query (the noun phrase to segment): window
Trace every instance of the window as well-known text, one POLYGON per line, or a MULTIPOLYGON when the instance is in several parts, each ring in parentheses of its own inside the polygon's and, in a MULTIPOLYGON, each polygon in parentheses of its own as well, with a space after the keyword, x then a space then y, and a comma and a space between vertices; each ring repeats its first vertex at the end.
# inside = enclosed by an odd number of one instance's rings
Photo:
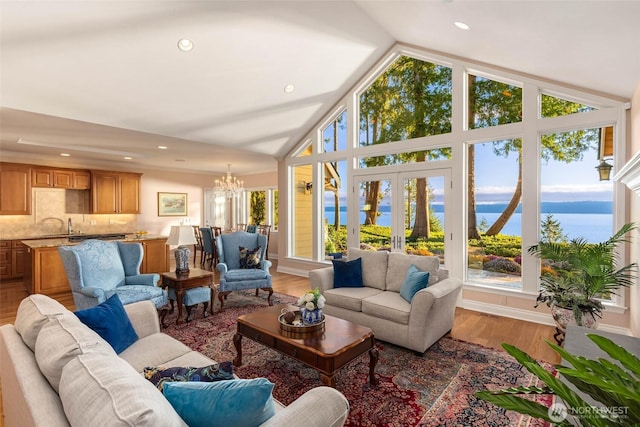
POLYGON ((451 105, 452 101, 451 86, 451 68, 405 56, 401 56, 378 77, 360 97, 359 107, 360 117, 360 145, 365 146, 404 140, 432 135, 442 134, 451 132, 451 105))
POLYGON ((331 152, 342 151, 346 149, 347 143, 346 128, 347 130, 347 112, 345 110, 336 117, 324 130, 322 134, 323 140, 323 145, 322 145, 324 152, 331 152))
POLYGON ((596 108, 579 103, 570 101, 546 94, 541 94, 541 117, 545 118, 548 117, 556 117, 591 111, 596 108))
POLYGON ((516 86, 511 85, 480 76, 468 74, 468 89, 469 129, 481 128, 522 121, 522 89, 516 86))
POLYGON ((560 242, 580 237, 590 242, 601 242, 606 240, 614 233, 613 208, 613 181, 600 181, 598 172, 595 168, 599 161, 600 127, 543 135, 541 139, 542 143, 541 186, 540 190, 541 200, 540 214, 541 238, 548 241, 560 242))
POLYGON ((525 251, 542 237, 571 238, 580 232, 590 241, 601 241, 626 222, 625 194, 614 181, 599 181, 596 166, 603 161, 616 165, 616 148, 624 146, 626 128, 624 106, 622 102, 503 70, 398 44, 384 64, 363 77, 326 117, 300 141, 299 148, 285 160, 289 170, 290 214, 288 255, 322 262, 328 253, 359 245, 375 249, 434 254, 447 261, 451 276, 464 277, 466 284, 482 292, 489 286, 492 293, 512 296, 516 293, 535 295, 539 285, 540 262, 525 251))
POLYGON ((521 139, 511 139, 469 145, 469 189, 467 201, 468 222, 467 279, 474 283, 518 289, 522 287, 521 272, 522 228, 521 202, 522 193, 521 172, 521 139))
POLYGON ((324 191, 324 223, 323 232, 324 252, 325 256, 335 253, 341 253, 346 254, 347 250, 347 233, 346 228, 348 215, 347 214, 347 202, 346 183, 344 180, 347 165, 345 159, 340 161, 330 162, 324 163, 323 172, 323 178, 324 182, 322 187, 318 187, 318 191, 324 191))
POLYGON ((366 168, 387 165, 397 165, 414 163, 418 162, 447 160, 451 158, 451 148, 449 147, 403 153, 397 153, 380 156, 364 157, 358 158, 358 164, 360 168, 366 168))

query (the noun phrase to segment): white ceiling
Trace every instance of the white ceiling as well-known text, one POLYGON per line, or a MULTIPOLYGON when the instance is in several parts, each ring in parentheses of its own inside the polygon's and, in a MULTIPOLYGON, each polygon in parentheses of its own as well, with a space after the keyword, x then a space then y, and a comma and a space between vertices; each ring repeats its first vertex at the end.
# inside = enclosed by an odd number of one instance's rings
POLYGON ((56 163, 92 166, 118 165, 125 168, 155 168, 222 173, 230 162, 234 173, 245 174, 276 170, 276 158, 284 156, 317 123, 358 79, 398 41, 558 81, 628 100, 640 79, 640 2, 628 1, 280 1, 56 1, 0 1, 0 156, 39 159, 58 159, 56 163), (184 36, 193 40, 196 47, 188 53, 177 50, 177 41, 184 36), (461 31, 452 22, 464 21, 472 30, 461 31), (295 84, 296 90, 289 94, 283 92, 286 84, 295 84), (59 158, 61 151, 71 154, 71 158, 59 158))

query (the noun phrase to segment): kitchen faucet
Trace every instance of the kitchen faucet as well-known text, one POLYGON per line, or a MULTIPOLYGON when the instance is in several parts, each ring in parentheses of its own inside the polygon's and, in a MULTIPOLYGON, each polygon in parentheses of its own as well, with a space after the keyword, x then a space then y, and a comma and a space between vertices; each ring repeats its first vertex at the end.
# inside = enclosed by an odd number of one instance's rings
POLYGON ((71 218, 68 218, 68 234, 72 234, 73 230, 72 222, 71 218))

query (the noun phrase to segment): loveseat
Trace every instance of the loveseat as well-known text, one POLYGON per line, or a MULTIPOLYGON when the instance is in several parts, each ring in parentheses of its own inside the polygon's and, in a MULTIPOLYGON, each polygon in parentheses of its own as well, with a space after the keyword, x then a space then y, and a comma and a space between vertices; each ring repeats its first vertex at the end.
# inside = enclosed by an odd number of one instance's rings
POLYGON ((457 301, 462 288, 462 283, 459 279, 450 277, 448 271, 440 268, 439 258, 432 256, 420 256, 384 251, 369 251, 356 248, 349 248, 347 261, 334 260, 334 266, 309 271, 311 289, 318 288, 326 299, 324 313, 371 328, 376 338, 422 353, 452 329, 457 301), (350 286, 348 280, 356 281, 360 278, 349 277, 342 287, 334 287, 334 269, 342 262, 351 262, 360 258, 362 286, 350 286), (409 269, 413 265, 414 270, 421 272, 428 272, 428 285, 414 294, 410 302, 400 294, 409 269))
MULTIPOLYGON (((182 426, 187 425, 159 390, 141 374, 145 367, 200 366, 213 365, 213 361, 160 331, 157 311, 150 301, 129 304, 123 307, 139 339, 118 355, 107 341, 79 320, 77 316, 56 301, 44 295, 35 294, 24 299, 19 307, 15 324, 0 326, 0 372, 5 426, 124 426, 182 426)), ((303 420, 306 426, 342 426, 348 413, 348 402, 340 392, 327 387, 316 387, 286 407, 275 402, 276 414, 261 425, 268 426, 294 425, 303 420)))

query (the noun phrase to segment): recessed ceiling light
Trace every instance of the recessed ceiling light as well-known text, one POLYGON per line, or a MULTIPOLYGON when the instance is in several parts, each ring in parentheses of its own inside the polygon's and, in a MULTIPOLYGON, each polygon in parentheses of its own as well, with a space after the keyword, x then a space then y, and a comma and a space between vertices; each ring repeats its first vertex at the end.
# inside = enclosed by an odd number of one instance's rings
POLYGON ((462 22, 458 21, 454 22, 454 25, 459 28, 465 30, 470 30, 470 27, 466 24, 462 22))
POLYGON ((126 160, 132 160, 133 158, 129 156, 122 157, 126 160))
POLYGON ((191 40, 187 39, 180 39, 177 44, 179 50, 184 51, 182 52, 187 52, 192 50, 194 46, 194 44, 191 40))
POLYGON ((291 93, 295 90, 295 86, 292 84, 287 84, 284 88, 284 92, 287 93, 291 93))
POLYGON ((161 149, 163 150, 169 148, 165 146, 159 146, 156 148, 161 149))
POLYGON ((61 153, 60 156, 66 157, 70 157, 71 155, 67 153, 61 153))

